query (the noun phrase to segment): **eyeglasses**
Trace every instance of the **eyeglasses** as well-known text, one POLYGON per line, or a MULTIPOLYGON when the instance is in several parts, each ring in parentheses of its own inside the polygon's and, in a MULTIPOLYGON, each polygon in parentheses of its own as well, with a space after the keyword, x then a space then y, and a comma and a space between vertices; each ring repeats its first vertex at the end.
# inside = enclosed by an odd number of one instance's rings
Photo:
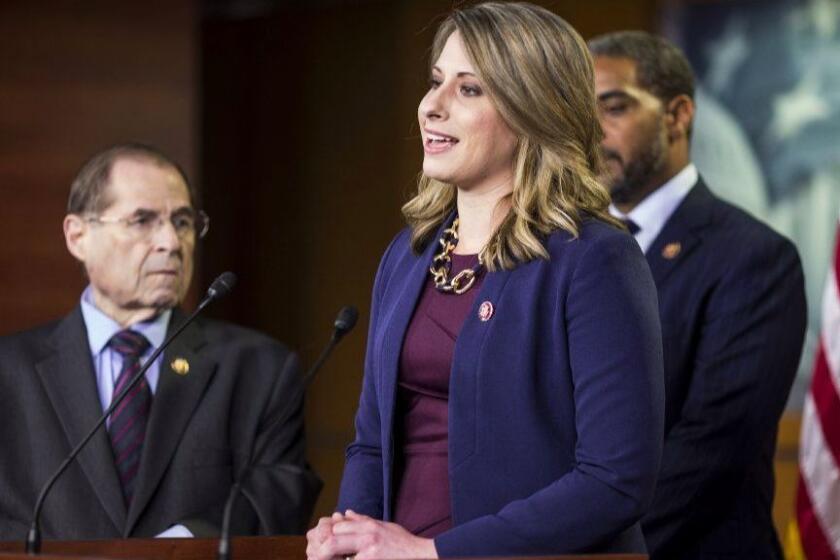
MULTIPOLYGON (((137 211, 134 215, 122 218, 94 216, 86 218, 88 222, 100 224, 121 224, 129 234, 139 239, 148 239, 164 225, 166 217, 154 211, 137 211)), ((209 218, 204 211, 185 208, 176 211, 168 217, 178 237, 182 239, 197 238, 203 238, 209 230, 209 218)))

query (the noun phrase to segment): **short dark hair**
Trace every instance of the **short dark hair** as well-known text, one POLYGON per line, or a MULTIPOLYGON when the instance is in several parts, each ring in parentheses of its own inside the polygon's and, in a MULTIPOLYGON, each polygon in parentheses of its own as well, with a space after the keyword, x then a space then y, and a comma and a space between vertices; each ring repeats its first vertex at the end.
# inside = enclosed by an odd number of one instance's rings
POLYGON ((695 84, 694 74, 690 64, 680 49, 667 39, 642 31, 620 31, 597 36, 588 42, 590 52, 595 56, 604 56, 614 58, 628 58, 635 62, 636 66, 638 84, 658 97, 665 104, 678 95, 686 95, 694 100, 695 84))
POLYGON ((183 169, 177 163, 155 147, 140 143, 125 143, 112 146, 101 151, 92 156, 82 167, 72 182, 66 211, 71 214, 99 213, 109 206, 110 202, 107 190, 112 168, 117 161, 123 159, 130 159, 144 161, 149 161, 161 167, 168 167, 174 169, 180 176, 187 187, 191 203, 196 204, 196 195, 183 169))

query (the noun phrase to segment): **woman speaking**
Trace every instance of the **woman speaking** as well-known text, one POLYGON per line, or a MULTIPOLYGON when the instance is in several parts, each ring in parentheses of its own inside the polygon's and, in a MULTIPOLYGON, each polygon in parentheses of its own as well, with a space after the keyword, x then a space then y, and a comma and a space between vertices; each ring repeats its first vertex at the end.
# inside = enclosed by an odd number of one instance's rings
POLYGON ((395 238, 383 256, 375 281, 363 385, 356 421, 356 438, 348 449, 337 512, 308 532, 308 558, 422 558, 606 551, 644 552, 644 543, 638 521, 651 499, 661 451, 663 415, 663 364, 655 287, 638 245, 607 212, 609 194, 597 180, 601 132, 597 120, 592 65, 585 43, 571 26, 551 12, 525 3, 486 3, 454 11, 439 27, 433 44, 428 91, 417 109, 425 161, 416 196, 402 208, 409 226, 395 238))

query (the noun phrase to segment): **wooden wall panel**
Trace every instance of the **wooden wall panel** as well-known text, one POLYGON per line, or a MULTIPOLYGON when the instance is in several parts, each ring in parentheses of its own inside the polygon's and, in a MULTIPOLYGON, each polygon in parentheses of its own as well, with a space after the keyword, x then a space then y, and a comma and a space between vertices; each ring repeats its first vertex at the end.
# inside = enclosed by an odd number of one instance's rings
POLYGON ((9 1, 0 3, 0 187, 5 204, 0 205, 0 287, 0 334, 16 331, 61 316, 75 304, 84 283, 80 268, 65 250, 61 225, 71 180, 84 160, 97 150, 119 141, 136 140, 156 144, 192 170, 196 169, 195 118, 198 10, 193 1, 123 3, 94 0, 80 3, 54 1, 40 2, 9 1))

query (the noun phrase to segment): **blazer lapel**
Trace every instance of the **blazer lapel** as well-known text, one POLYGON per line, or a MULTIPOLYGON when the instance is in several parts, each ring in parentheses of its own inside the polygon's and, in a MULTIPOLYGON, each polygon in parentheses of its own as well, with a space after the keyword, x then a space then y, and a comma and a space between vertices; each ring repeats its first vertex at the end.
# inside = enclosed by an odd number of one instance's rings
MULTIPOLYGON (((405 276, 399 295, 394 298, 395 304, 381 321, 381 325, 387 325, 384 329, 379 371, 383 372, 379 380, 382 397, 387 405, 382 407, 383 413, 381 420, 382 426, 390 430, 395 400, 396 381, 399 368, 399 360, 407 328, 427 279, 433 254, 439 247, 438 240, 442 227, 436 237, 418 258, 412 253, 408 252, 405 258, 415 261, 408 266, 396 265, 392 268, 405 276)), ((447 219, 446 223, 449 224, 451 220, 447 219)))
MULTIPOLYGON (((199 350, 206 344, 200 327, 194 323, 187 327, 165 352, 160 367, 160 376, 153 400, 137 481, 137 486, 128 515, 124 536, 128 537, 154 494, 174 454, 189 421, 215 371, 216 364, 209 361, 199 350)), ((170 321, 170 332, 184 321, 185 316, 176 308, 170 321)))
MULTIPOLYGON (((54 349, 45 359, 36 364, 36 369, 67 437, 69 448, 74 448, 87 434, 101 416, 103 412, 99 398, 86 330, 81 310, 77 309, 60 323, 46 343, 54 349)), ((104 425, 99 428, 86 447, 76 459, 91 485, 94 492, 113 523, 118 533, 122 533, 126 518, 126 509, 109 439, 104 425)))
MULTIPOLYGON (((509 309, 505 309, 501 301, 504 289, 513 274, 522 273, 521 269, 530 265, 527 263, 518 265, 514 270, 498 270, 494 272, 486 272, 478 293, 458 335, 454 350, 449 386, 449 472, 451 473, 475 453, 477 438, 477 404, 476 397, 479 393, 479 369, 486 336, 501 321, 507 325, 507 319, 501 319, 509 309), (492 312, 482 320, 479 316, 479 310, 485 302, 491 306, 492 312)), ((456 510, 458 504, 453 504, 453 519, 459 519, 461 512, 456 510)))
POLYGON ((700 231, 712 221, 712 195, 701 178, 666 222, 664 227, 646 253, 646 257, 656 284, 659 289, 670 274, 702 241, 700 231))
MULTIPOLYGON (((381 350, 376 368, 381 373, 377 380, 380 388, 379 399, 383 459, 385 468, 383 473, 385 494, 384 505, 384 519, 390 519, 392 499, 390 495, 393 452, 393 417, 396 400, 396 386, 399 368, 399 360, 405 335, 409 324, 429 273, 432 256, 440 247, 438 241, 444 226, 441 226, 433 239, 419 256, 415 256, 409 249, 401 258, 408 262, 396 263, 392 268, 402 278, 396 278, 389 284, 399 292, 393 296, 389 294, 387 299, 394 302, 392 306, 381 310, 382 315, 378 329, 381 333, 381 350)), ((453 216, 451 214, 443 223, 450 224, 453 216)))

